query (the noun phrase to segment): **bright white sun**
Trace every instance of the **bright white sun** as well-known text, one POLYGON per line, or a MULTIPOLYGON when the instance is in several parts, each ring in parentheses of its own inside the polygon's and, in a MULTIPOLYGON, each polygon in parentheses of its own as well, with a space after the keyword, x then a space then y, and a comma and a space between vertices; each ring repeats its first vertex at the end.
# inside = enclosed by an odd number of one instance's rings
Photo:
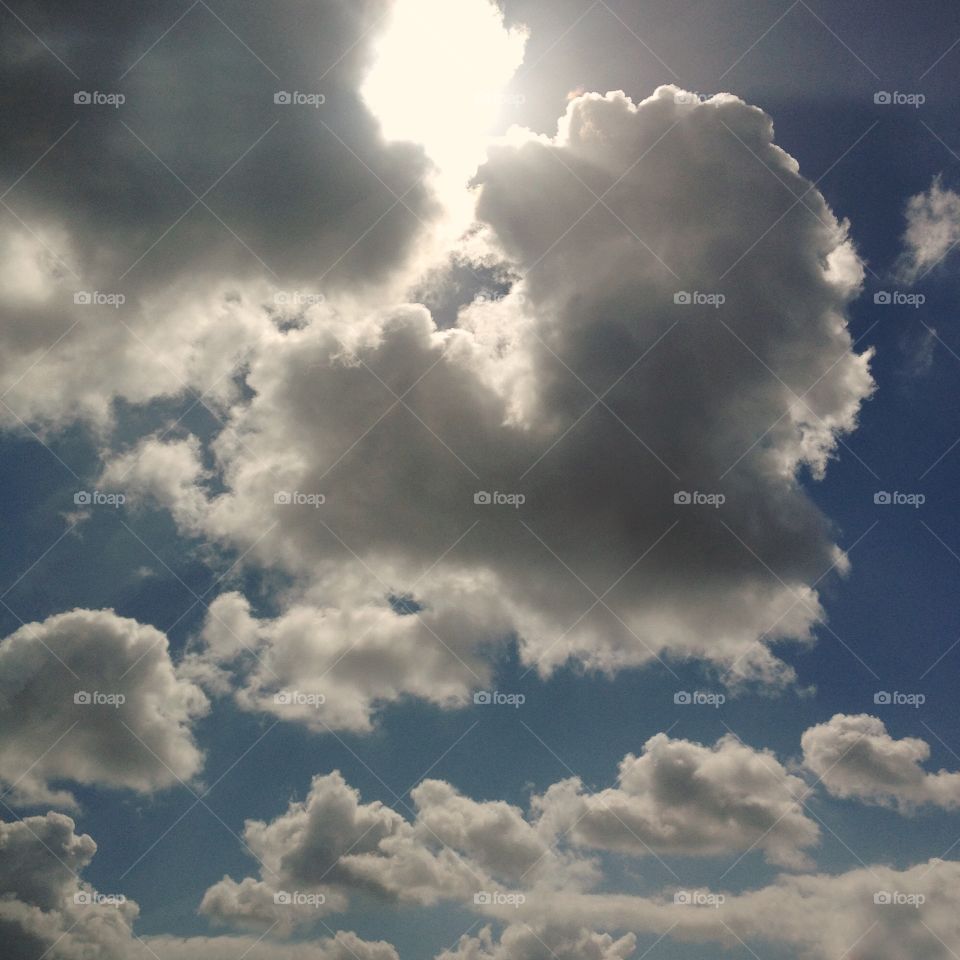
POLYGON ((391 140, 408 140, 422 144, 444 178, 467 179, 483 158, 486 141, 504 105, 504 91, 522 61, 527 37, 525 30, 505 28, 500 10, 489 0, 394 0, 390 22, 375 48, 376 59, 361 90, 364 99, 381 124, 385 136, 391 140))

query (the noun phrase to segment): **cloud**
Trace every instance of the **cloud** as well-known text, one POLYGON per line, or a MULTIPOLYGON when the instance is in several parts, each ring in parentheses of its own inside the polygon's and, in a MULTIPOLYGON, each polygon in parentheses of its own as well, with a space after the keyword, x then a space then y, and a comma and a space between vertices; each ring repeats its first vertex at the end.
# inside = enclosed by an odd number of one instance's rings
POLYGON ((416 904, 430 904, 451 899, 472 904, 474 895, 494 884, 573 883, 593 880, 593 869, 551 849, 550 840, 524 819, 520 809, 500 801, 478 802, 465 797, 444 781, 425 780, 410 792, 416 813, 412 822, 378 802, 365 804, 338 772, 314 777, 306 800, 291 803, 286 812, 271 822, 247 821, 243 836, 249 850, 261 862, 261 881, 248 878, 239 883, 227 877, 206 891, 200 912, 221 922, 264 927, 276 921, 288 928, 294 924, 310 922, 311 914, 274 903, 274 894, 283 891, 320 892, 341 910, 345 892, 365 890, 387 899, 416 904))
POLYGON ((289 803, 288 810, 272 821, 247 821, 243 836, 248 849, 261 865, 260 880, 225 878, 206 892, 200 911, 217 921, 245 926, 294 925, 311 921, 310 913, 274 904, 274 893, 294 890, 324 893, 327 908, 343 909, 345 895, 362 889, 388 899, 425 905, 448 899, 471 905, 477 892, 509 890, 591 889, 602 877, 590 851, 610 850, 636 857, 677 854, 704 858, 761 848, 771 861, 795 867, 805 866, 804 849, 818 843, 819 829, 804 813, 798 796, 807 790, 802 780, 788 774, 770 753, 750 749, 732 737, 724 737, 712 748, 659 734, 648 741, 640 758, 629 754, 621 764, 617 787, 589 794, 578 777, 559 782, 531 800, 529 817, 519 807, 497 800, 478 801, 465 796, 443 780, 424 780, 410 792, 415 814, 412 821, 378 802, 365 804, 338 772, 314 777, 306 800, 289 803))
MULTIPOLYGON (((328 305, 249 360, 250 400, 235 405, 210 451, 222 489, 201 502, 180 483, 128 474, 129 494, 157 492, 184 529, 243 551, 247 562, 280 569, 295 578, 279 620, 258 627, 278 677, 365 674, 371 649, 413 648, 386 684, 375 667, 369 692, 360 689, 353 726, 360 726, 378 695, 385 703, 407 692, 439 702, 461 701, 489 675, 478 659, 516 633, 522 662, 546 675, 568 661, 605 673, 671 659, 705 659, 730 682, 790 683, 794 672, 770 647, 780 641, 811 642, 824 613, 812 583, 847 564, 828 522, 797 480, 804 468, 820 476, 872 389, 867 355, 853 352, 845 311, 861 285, 862 267, 845 231, 794 161, 772 142, 772 124, 764 113, 727 94, 690 104, 667 86, 637 105, 619 93, 574 98, 553 139, 518 130, 495 148, 477 177, 478 215, 505 271, 521 277, 507 295, 463 308, 457 325, 440 330, 422 305, 399 306, 346 320, 328 305), (679 293, 726 297, 720 306, 675 302, 679 293), (403 618, 389 598, 412 597, 417 612, 403 618), (806 199, 783 214, 784 184, 806 199), (503 503, 475 503, 477 493, 497 491, 503 503), (608 188, 611 212, 593 197, 608 188)), ((236 681, 246 702, 269 708, 272 677, 239 671, 236 681)), ((163 438, 152 437, 126 456, 166 463, 163 438)), ((183 471, 204 482, 197 451, 183 471)))
POLYGON ((75 802, 68 792, 54 789, 50 783, 64 781, 148 793, 191 779, 202 768, 203 754, 192 738, 192 723, 208 710, 208 701, 198 686, 178 676, 171 661, 166 636, 155 628, 115 614, 112 610, 75 610, 25 625, 0 642, 0 762, 3 786, 16 803, 70 805, 75 802))
POLYGON ((905 213, 907 224, 902 240, 904 248, 898 264, 898 274, 905 280, 913 282, 942 263, 960 240, 960 196, 954 191, 943 187, 942 175, 937 175, 926 192, 915 195, 908 200, 905 213))
POLYGON ((92 955, 108 960, 125 960, 131 941, 131 928, 138 911, 136 903, 112 895, 110 902, 97 900, 94 888, 80 880, 79 872, 88 865, 97 849, 92 837, 74 834, 74 822, 67 816, 53 812, 11 823, 0 821, 0 848, 3 852, 0 870, 0 935, 8 960, 30 960, 44 954, 56 960, 81 960, 92 955))
POLYGON ((572 929, 556 924, 536 930, 525 924, 516 924, 505 928, 497 942, 488 926, 483 928, 477 937, 463 936, 454 950, 447 950, 438 955, 437 960, 555 960, 623 960, 633 954, 637 939, 630 933, 616 940, 608 935, 581 929, 572 929))
POLYGON ((568 834, 573 843, 587 848, 611 850, 638 856, 665 854, 715 856, 758 847, 771 862, 799 868, 807 863, 803 850, 819 843, 819 828, 805 813, 801 804, 808 789, 800 778, 790 775, 770 752, 754 750, 731 735, 722 737, 712 748, 686 740, 672 740, 663 732, 648 739, 639 758, 629 753, 620 764, 617 786, 594 793, 586 792, 578 777, 559 782, 534 801, 535 808, 551 828, 568 834))
POLYGON ((928 773, 922 768, 930 755, 930 747, 924 740, 912 737, 895 739, 888 734, 882 720, 865 714, 853 715, 837 714, 827 722, 804 731, 802 742, 805 766, 818 776, 829 793, 840 798, 851 798, 877 804, 894 805, 907 814, 919 806, 930 805, 950 810, 960 808, 960 773, 946 772, 928 773))
POLYGON ((367 297, 376 289, 391 288, 438 211, 429 182, 430 165, 421 148, 411 143, 387 143, 358 92, 382 29, 387 0, 271 0, 251 8, 216 11, 201 4, 186 12, 172 0, 162 0, 146 11, 92 21, 68 3, 55 3, 57 61, 24 26, 48 21, 52 11, 27 2, 11 29, 18 40, 0 49, 0 82, 10 94, 0 152, 3 181, 11 187, 0 213, 0 307, 3 313, 0 422, 17 429, 22 421, 59 427, 81 418, 106 427, 114 397, 140 405, 158 397, 199 396, 215 411, 238 396, 233 376, 247 350, 276 333, 275 320, 300 312, 295 295, 367 297), (321 107, 274 102, 280 91, 325 97, 321 107), (74 102, 82 94, 125 97, 122 105, 74 102), (274 295, 294 304, 280 310, 274 295))
POLYGON ((55 960, 188 960, 234 960, 243 954, 257 960, 398 960, 396 950, 388 943, 364 941, 351 932, 337 932, 334 936, 307 944, 291 945, 245 936, 203 937, 148 936, 138 939, 132 928, 140 909, 118 891, 103 895, 78 875, 90 862, 98 848, 90 836, 74 833, 75 823, 65 815, 52 812, 14 822, 0 822, 0 934, 5 960, 36 960, 40 955, 55 960))
POLYGON ((278 944, 274 941, 237 936, 179 938, 171 936, 155 936, 143 938, 143 952, 132 954, 139 960, 149 960, 151 955, 157 960, 237 960, 238 956, 253 960, 399 960, 397 950, 385 941, 365 941, 352 932, 339 931, 332 937, 327 937, 307 943, 278 944))
POLYGON ((490 681, 490 663, 476 652, 494 634, 508 631, 508 622, 487 607, 484 582, 455 584, 451 592, 426 611, 401 616, 387 597, 375 597, 357 590, 355 602, 348 604, 349 589, 339 592, 340 606, 322 606, 307 602, 295 604, 274 620, 253 618, 247 600, 238 593, 222 594, 211 604, 204 629, 184 660, 180 673, 223 695, 236 687, 235 700, 242 709, 265 712, 318 732, 341 729, 363 732, 371 730, 371 716, 384 705, 413 694, 441 707, 462 706, 471 688, 490 681))
POLYGON ((960 863, 936 859, 901 870, 877 864, 834 875, 818 874, 782 876, 771 885, 737 894, 727 893, 717 904, 700 906, 675 901, 673 894, 654 898, 612 893, 594 894, 560 893, 532 898, 519 908, 501 906, 496 912, 505 923, 549 924, 559 915, 570 925, 611 932, 622 930, 668 937, 681 942, 714 943, 727 948, 742 949, 743 943, 759 943, 788 948, 805 960, 827 960, 841 956, 856 960, 893 960, 906 956, 924 960, 947 960, 960 942, 960 928, 955 890, 960 876, 960 863))

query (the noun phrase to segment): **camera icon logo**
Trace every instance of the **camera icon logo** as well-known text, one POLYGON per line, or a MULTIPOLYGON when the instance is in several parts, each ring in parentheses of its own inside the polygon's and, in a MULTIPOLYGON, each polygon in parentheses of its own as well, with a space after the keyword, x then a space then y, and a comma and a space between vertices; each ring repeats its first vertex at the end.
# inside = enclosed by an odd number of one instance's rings
POLYGON ((285 891, 279 891, 274 893, 274 903, 277 905, 290 905, 292 902, 292 897, 290 893, 285 891))
POLYGON ((274 696, 274 703, 280 705, 291 705, 293 702, 293 693, 288 690, 278 692, 274 696))
POLYGON ((274 104, 290 104, 292 101, 292 95, 286 91, 279 91, 274 94, 274 104))
POLYGON ((89 705, 92 701, 91 694, 86 691, 78 691, 74 693, 73 702, 78 705, 89 705))
POLYGON ((78 91, 74 93, 73 100, 74 104, 81 104, 85 105, 92 103, 92 97, 90 93, 86 91, 78 91))
POLYGON ((674 897, 674 905, 690 905, 692 902, 692 895, 687 891, 681 891, 683 890, 675 892, 674 897))
POLYGON ((474 703, 478 705, 488 705, 492 703, 492 694, 488 691, 478 691, 474 693, 474 703))
POLYGON ((74 904, 79 905, 88 905, 92 903, 92 897, 90 893, 85 891, 79 891, 74 894, 73 899, 74 904))
POLYGON ((692 497, 690 493, 686 491, 678 491, 674 493, 673 500, 675 504, 682 505, 689 505, 692 501, 692 497))
POLYGON ((886 891, 879 891, 874 894, 873 900, 876 905, 888 905, 892 903, 892 897, 890 893, 886 891))
POLYGON ((873 300, 876 305, 889 305, 892 301, 892 294, 886 291, 879 291, 874 294, 873 300))
POLYGON ((679 691, 674 694, 674 703, 680 705, 687 705, 692 703, 692 697, 690 693, 686 691, 679 691))
POLYGON ((879 491, 874 493, 874 503, 878 505, 889 505, 892 501, 892 497, 890 493, 885 491, 879 491))
POLYGON ((479 491, 474 493, 474 504, 479 505, 487 505, 492 503, 492 495, 486 491, 479 491))
POLYGON ((874 103, 880 105, 884 105, 892 103, 892 97, 890 93, 886 91, 879 91, 874 94, 874 103))
POLYGON ((274 495, 274 504, 287 505, 292 503, 292 497, 289 491, 277 491, 274 495))
POLYGON ((874 693, 874 703, 877 705, 888 705, 892 703, 892 696, 889 692, 883 691, 874 693))
POLYGON ((684 305, 689 305, 692 301, 692 297, 690 293, 686 291, 679 291, 674 293, 673 300, 675 304, 684 305))
POLYGON ((92 294, 87 291, 78 291, 74 293, 73 300, 75 305, 90 305, 92 302, 92 294))
POLYGON ((73 501, 75 505, 88 505, 92 503, 92 495, 86 491, 79 491, 74 493, 73 501))
POLYGON ((492 902, 492 898, 490 893, 485 891, 481 891, 474 894, 474 905, 490 905, 492 902))

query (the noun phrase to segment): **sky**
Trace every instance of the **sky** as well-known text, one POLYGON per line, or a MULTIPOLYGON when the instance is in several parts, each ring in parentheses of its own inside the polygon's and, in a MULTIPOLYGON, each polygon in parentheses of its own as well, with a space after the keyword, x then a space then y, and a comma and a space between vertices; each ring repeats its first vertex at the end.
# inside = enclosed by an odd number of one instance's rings
POLYGON ((948 3, 577 0, 196 0, 121 7, 1 2, 0 329, 0 955, 16 960, 746 960, 947 960, 960 954, 960 720, 953 705, 960 652, 960 521, 955 507, 960 465, 960 340, 954 308, 960 288, 960 9, 948 3))

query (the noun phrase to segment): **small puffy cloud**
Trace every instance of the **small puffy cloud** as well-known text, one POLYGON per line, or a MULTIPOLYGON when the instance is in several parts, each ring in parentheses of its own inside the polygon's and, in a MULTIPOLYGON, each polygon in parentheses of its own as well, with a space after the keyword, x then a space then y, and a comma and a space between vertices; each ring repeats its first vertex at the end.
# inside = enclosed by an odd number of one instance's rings
POLYGON ((889 735, 882 720, 873 716, 837 714, 827 722, 808 729, 801 738, 805 766, 819 777, 825 788, 834 796, 899 807, 902 812, 910 812, 919 806, 930 805, 950 810, 960 808, 960 774, 941 770, 935 773, 924 771, 923 766, 930 756, 930 747, 924 740, 912 737, 896 739, 889 735))
POLYGON ((75 610, 25 625, 0 642, 0 765, 3 785, 20 804, 73 804, 71 794, 51 788, 50 783, 64 781, 149 793, 193 778, 202 767, 203 756, 192 735, 192 722, 207 711, 209 703, 199 687, 178 675, 170 658, 166 636, 154 628, 106 610, 75 610))
POLYGON ((200 912, 218 921, 253 926, 278 921, 287 925, 310 921, 309 913, 288 910, 288 905, 274 902, 274 894, 286 891, 321 892, 330 902, 339 903, 347 890, 368 890, 386 898, 426 905, 449 898, 471 903, 474 894, 495 882, 510 884, 562 870, 564 864, 517 808, 501 802, 479 803, 464 797, 443 781, 423 781, 411 794, 417 813, 412 823, 380 802, 362 804, 358 793, 337 772, 314 778, 307 799, 291 803, 286 812, 271 822, 247 821, 243 835, 247 846, 262 864, 262 880, 246 879, 239 884, 228 877, 206 891, 200 912))
POLYGON ((454 949, 443 951, 435 960, 624 960, 635 952, 636 938, 632 933, 616 939, 606 934, 554 924, 536 929, 524 924, 507 925, 497 941, 488 925, 475 936, 463 935, 454 949))
POLYGON ((210 606, 202 633, 190 648, 180 671, 217 694, 233 692, 241 709, 264 712, 319 732, 340 729, 362 732, 371 730, 373 714, 381 707, 411 694, 442 707, 463 706, 472 689, 489 683, 491 664, 478 652, 492 637, 508 632, 508 622, 486 603, 485 582, 452 583, 450 592, 428 608, 411 612, 397 609, 388 596, 376 596, 344 583, 338 597, 342 605, 331 606, 303 599, 272 620, 253 617, 248 601, 238 593, 221 594, 210 606))
POLYGON ((960 240, 960 194, 943 186, 942 176, 938 175, 933 180, 929 189, 910 198, 906 207, 907 226, 902 241, 904 249, 897 269, 902 278, 912 282, 942 263, 960 240))
POLYGON ((552 785, 533 805, 550 829, 567 832, 572 843, 588 848, 612 850, 638 856, 674 854, 698 856, 715 856, 757 847, 774 863, 798 868, 807 862, 803 851, 819 842, 819 828, 804 812, 802 804, 807 788, 801 779, 788 773, 770 751, 754 750, 729 734, 710 747, 686 740, 673 740, 661 732, 648 740, 640 756, 627 755, 620 765, 617 786, 594 793, 587 792, 577 777, 552 785))

